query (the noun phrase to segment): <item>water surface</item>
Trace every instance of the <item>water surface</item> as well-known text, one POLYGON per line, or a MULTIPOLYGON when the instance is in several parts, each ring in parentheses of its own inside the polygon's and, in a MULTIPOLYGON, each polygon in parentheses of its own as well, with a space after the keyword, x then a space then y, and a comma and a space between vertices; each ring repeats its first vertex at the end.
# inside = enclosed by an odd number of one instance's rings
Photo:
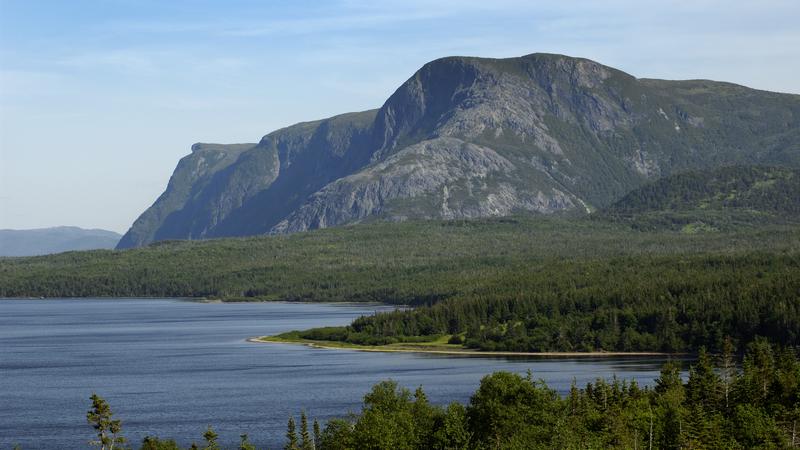
POLYGON ((258 447, 281 448, 287 417, 304 409, 312 418, 325 419, 359 409, 362 396, 379 380, 391 378, 412 389, 422 384, 432 403, 467 402, 482 376, 501 369, 521 373, 529 371, 563 393, 574 379, 581 385, 596 378, 616 376, 651 385, 664 359, 646 357, 559 359, 467 357, 402 353, 382 353, 317 349, 291 344, 255 344, 244 341, 248 337, 313 327, 346 324, 355 317, 388 307, 357 305, 262 303, 204 303, 167 299, 51 299, 45 300, 0 300, 0 449, 19 444, 25 449, 51 448, 70 449, 85 448, 93 432, 84 419, 93 391, 104 397, 123 424, 124 433, 136 449, 146 434, 174 438, 183 445, 201 441, 204 428, 211 423, 225 446, 234 446, 245 432, 258 447))

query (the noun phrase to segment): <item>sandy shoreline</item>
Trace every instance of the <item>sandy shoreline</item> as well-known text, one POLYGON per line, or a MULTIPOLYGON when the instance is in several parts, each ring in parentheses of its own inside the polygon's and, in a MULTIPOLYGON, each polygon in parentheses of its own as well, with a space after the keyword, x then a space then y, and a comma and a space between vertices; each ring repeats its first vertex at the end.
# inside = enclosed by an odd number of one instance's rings
POLYGON ((373 348, 357 347, 343 347, 333 346, 312 342, 273 341, 261 340, 270 336, 259 336, 246 339, 247 342, 263 344, 286 344, 303 345, 314 348, 337 350, 350 350, 368 352, 411 353, 424 353, 431 354, 473 356, 521 356, 544 357, 610 357, 633 356, 679 356, 678 354, 657 352, 521 352, 499 351, 458 350, 426 349, 395 348, 377 347, 373 348))

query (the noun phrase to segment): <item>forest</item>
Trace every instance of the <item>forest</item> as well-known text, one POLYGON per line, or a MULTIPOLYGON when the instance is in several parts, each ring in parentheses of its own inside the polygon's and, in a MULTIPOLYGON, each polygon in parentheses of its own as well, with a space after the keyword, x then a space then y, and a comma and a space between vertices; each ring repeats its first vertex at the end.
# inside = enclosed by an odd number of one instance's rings
POLYGON ((167 241, 125 251, 72 252, 31 258, 0 258, 0 297, 185 297, 239 301, 327 301, 378 302, 416 307, 362 318, 347 326, 289 333, 288 338, 367 345, 442 341, 463 348, 490 351, 628 351, 697 352, 701 346, 719 352, 727 335, 738 345, 761 335, 783 345, 800 345, 800 200, 800 171, 770 167, 726 167, 708 172, 688 172, 661 179, 633 191, 613 205, 592 215, 521 216, 449 221, 374 222, 288 235, 193 241, 167 241))
POLYGON ((800 260, 796 255, 748 254, 708 256, 625 257, 596 261, 560 261, 541 267, 517 267, 489 281, 476 291, 455 296, 431 305, 361 317, 348 326, 308 330, 289 334, 309 341, 340 341, 366 345, 382 345, 404 342, 432 341, 448 335, 450 344, 461 344, 467 348, 491 351, 547 352, 556 351, 635 351, 696 352, 700 347, 721 351, 725 336, 730 336, 735 343, 748 342, 760 335, 787 345, 800 345, 800 260))
MULTIPOLYGON (((739 360, 729 339, 721 354, 713 355, 701 349, 697 360, 690 367, 687 379, 682 378, 679 365, 673 361, 665 364, 653 387, 641 387, 635 381, 599 379, 582 387, 573 385, 568 394, 562 397, 531 373, 524 376, 507 372, 497 372, 484 377, 467 405, 455 402, 445 406, 431 404, 421 386, 413 392, 390 380, 378 383, 364 396, 362 411, 329 420, 322 427, 316 419, 311 426, 305 412, 300 412, 299 425, 294 416, 288 419, 284 450, 409 449, 696 449, 790 449, 800 447, 800 363, 796 349, 772 345, 761 337, 746 346, 743 359, 739 360)), ((97 446, 126 445, 121 419, 114 419, 109 403, 95 395, 86 419, 95 431, 97 446)), ((174 439, 147 436, 140 445, 141 450, 176 450, 180 448, 174 439)), ((220 450, 219 435, 209 426, 191 449, 220 450)), ((242 435, 239 450, 257 449, 247 435, 242 435)))
POLYGON ((719 351, 724 336, 731 336, 738 345, 760 334, 784 345, 797 345, 800 339, 800 229, 792 225, 755 225, 715 231, 638 230, 623 223, 591 217, 519 217, 480 220, 365 224, 291 235, 218 240, 165 242, 134 250, 77 252, 30 258, 0 258, 0 297, 177 297, 216 298, 231 301, 334 301, 379 302, 413 306, 417 308, 362 318, 345 328, 307 331, 302 338, 372 345, 449 338, 453 344, 481 350, 532 351, 638 351, 695 352, 702 346, 719 351))

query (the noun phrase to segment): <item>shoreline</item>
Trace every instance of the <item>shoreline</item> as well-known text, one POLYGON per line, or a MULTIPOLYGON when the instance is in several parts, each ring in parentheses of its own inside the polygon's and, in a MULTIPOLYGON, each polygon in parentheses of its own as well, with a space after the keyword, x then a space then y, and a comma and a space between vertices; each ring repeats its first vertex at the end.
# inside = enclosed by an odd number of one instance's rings
POLYGON ((246 342, 261 344, 283 344, 302 345, 313 348, 333 350, 348 350, 368 352, 399 353, 420 353, 459 356, 499 356, 506 357, 510 356, 529 357, 565 357, 569 358, 582 357, 650 357, 659 356, 663 357, 678 356, 685 356, 685 354, 657 352, 531 352, 496 351, 491 351, 448 349, 434 348, 426 349, 422 347, 418 348, 375 346, 371 347, 345 343, 341 346, 327 344, 323 342, 319 342, 300 340, 269 340, 270 336, 247 337, 246 342))

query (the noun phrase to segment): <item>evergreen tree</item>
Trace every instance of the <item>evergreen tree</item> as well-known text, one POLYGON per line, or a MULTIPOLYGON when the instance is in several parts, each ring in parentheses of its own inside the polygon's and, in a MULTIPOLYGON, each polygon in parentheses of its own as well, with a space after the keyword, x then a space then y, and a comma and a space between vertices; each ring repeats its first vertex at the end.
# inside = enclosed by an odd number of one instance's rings
POLYGON ((313 450, 314 446, 311 437, 309 433, 307 417, 305 411, 301 411, 300 450, 313 450))
POLYGON ((97 441, 90 441, 91 445, 98 446, 103 450, 113 450, 116 445, 121 445, 125 443, 125 438, 121 436, 121 420, 113 420, 113 413, 105 400, 96 394, 92 394, 91 398, 92 402, 92 409, 87 412, 87 422, 94 428, 97 433, 97 441))
POLYGON ((730 407, 730 400, 732 388, 737 376, 734 358, 735 347, 730 337, 726 337, 723 344, 723 351, 720 363, 720 374, 723 393, 724 408, 727 413, 730 407))
POLYGON ((719 376, 715 373, 713 364, 710 357, 704 348, 701 348, 699 353, 697 362, 690 367, 689 378, 686 388, 687 399, 690 405, 699 407, 703 415, 716 413, 720 405, 720 396, 722 393, 722 386, 719 376))
POLYGON ((249 438, 247 434, 242 434, 241 433, 240 438, 239 450, 256 450, 256 448, 251 442, 250 444, 249 438))
POLYGON ((678 389, 682 390, 683 385, 680 374, 680 366, 678 362, 674 361, 667 361, 662 368, 660 372, 659 378, 656 379, 656 383, 655 390, 659 393, 664 393, 673 389, 678 389))
POLYGON ((207 430, 204 432, 203 437, 206 443, 204 450, 219 450, 219 447, 217 443, 218 435, 212 428, 211 425, 208 425, 207 430))
POLYGON ((321 432, 319 423, 316 418, 315 420, 314 418, 313 427, 313 431, 314 447, 315 449, 319 449, 321 444, 321 432))
POLYGON ((773 348, 764 338, 759 338, 749 344, 743 363, 743 371, 739 385, 739 395, 743 397, 756 406, 768 406, 771 389, 775 372, 775 361, 773 348))
POLYGON ((659 377, 656 381, 655 391, 658 395, 656 400, 657 434, 657 448, 670 449, 679 449, 683 446, 684 438, 685 419, 687 414, 684 404, 685 398, 685 390, 680 375, 680 365, 674 361, 669 361, 663 366, 659 377))
POLYGON ((284 450, 299 450, 296 430, 296 426, 294 418, 290 417, 287 424, 286 441, 284 448, 284 450))

